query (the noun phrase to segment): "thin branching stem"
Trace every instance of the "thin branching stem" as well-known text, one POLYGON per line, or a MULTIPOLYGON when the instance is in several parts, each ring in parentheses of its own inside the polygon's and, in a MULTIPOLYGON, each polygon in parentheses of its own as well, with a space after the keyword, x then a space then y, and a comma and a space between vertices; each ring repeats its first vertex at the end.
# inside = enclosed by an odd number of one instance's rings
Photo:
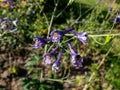
MULTIPOLYGON (((75 18, 75 21, 71 23, 70 27, 71 26, 72 26, 83 16, 95 7, 94 4, 92 7, 87 10, 81 15, 81 11, 80 10, 80 14, 76 20, 75 18)), ((81 9, 81 6, 80 7, 81 9)))
POLYGON ((113 36, 120 36, 120 33, 116 33, 118 34, 105 34, 93 35, 89 35, 89 37, 100 37, 113 36))
MULTIPOLYGON (((100 37, 113 36, 120 36, 120 33, 115 34, 111 34, 107 33, 109 34, 97 34, 99 35, 95 34, 91 35, 89 33, 88 37, 100 37)), ((66 36, 75 36, 72 34, 66 34, 66 36)))
POLYGON ((56 9, 57 11, 58 1, 55 5, 55 8, 54 8, 52 16, 50 22, 48 29, 47 38, 48 38, 50 33, 51 27, 52 26, 55 15, 56 9))
POLYGON ((104 43, 102 43, 98 41, 93 37, 92 38, 96 43, 101 45, 105 45, 105 41, 104 43))
POLYGON ((59 79, 55 79, 47 78, 44 80, 53 81, 64 83, 64 82, 71 83, 74 81, 75 81, 75 79, 71 80, 66 79, 68 80, 59 79))
MULTIPOLYGON (((48 29, 47 38, 49 38, 49 36, 52 25, 55 15, 56 10, 57 10, 58 3, 59 2, 55 3, 55 7, 53 11, 52 15, 48 29)), ((45 45, 44 53, 46 53, 47 49, 47 45, 45 45)))
MULTIPOLYGON (((120 36, 120 33, 116 33, 118 34, 105 34, 93 35, 88 35, 88 37, 90 37, 97 43, 101 45, 105 45, 105 42, 103 43, 100 42, 95 39, 97 37, 101 37, 114 36, 120 36)), ((77 37, 77 36, 72 35, 74 34, 66 34, 66 36, 73 36, 73 37, 61 43, 61 44, 66 43, 73 39, 77 37)))

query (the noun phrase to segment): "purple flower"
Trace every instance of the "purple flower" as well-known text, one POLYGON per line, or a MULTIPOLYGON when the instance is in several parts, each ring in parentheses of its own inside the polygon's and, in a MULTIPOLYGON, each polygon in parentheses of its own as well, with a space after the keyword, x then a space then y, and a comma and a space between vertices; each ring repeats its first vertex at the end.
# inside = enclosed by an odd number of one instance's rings
POLYGON ((72 34, 76 35, 79 40, 84 44, 87 43, 88 40, 88 36, 87 32, 82 33, 72 32, 72 34))
POLYGON ((4 6, 7 4, 7 1, 5 0, 1 3, 3 7, 4 6))
POLYGON ((59 72, 60 70, 61 59, 62 55, 62 51, 61 51, 58 56, 57 59, 52 66, 52 70, 56 72, 59 72))
POLYGON ((54 42, 59 42, 62 37, 63 37, 63 35, 75 29, 73 28, 67 28, 69 29, 60 31, 54 30, 50 33, 50 37, 53 43, 54 42))
POLYGON ((14 8, 14 3, 18 0, 4 0, 2 3, 3 6, 5 6, 8 2, 10 6, 10 8, 14 8))
POLYGON ((0 18, 0 23, 4 21, 4 19, 2 18, 0 18))
POLYGON ((116 24, 120 23, 120 13, 114 20, 114 24, 116 24))
POLYGON ((14 8, 14 5, 17 0, 8 0, 6 1, 10 4, 10 8, 14 8))
POLYGON ((112 11, 113 9, 114 8, 110 7, 109 6, 108 11, 112 11))
POLYGON ((43 59, 46 64, 51 64, 54 59, 54 55, 56 51, 59 47, 57 46, 54 50, 49 53, 47 53, 43 55, 43 59))
POLYGON ((6 30, 10 30, 10 32, 13 32, 17 30, 18 22, 17 18, 16 20, 12 20, 11 18, 6 17, 4 18, 0 18, 1 27, 0 25, 1 29, 6 30))
POLYGON ((45 42, 46 44, 48 40, 43 38, 38 37, 34 37, 33 40, 35 43, 34 44, 34 48, 39 48, 45 44, 45 42))
POLYGON ((11 29, 11 28, 10 24, 6 23, 3 23, 1 27, 2 29, 7 30, 11 29))
POLYGON ((68 46, 71 52, 71 62, 73 66, 78 67, 82 67, 83 58, 77 53, 75 52, 71 44, 69 43, 68 42, 68 46))

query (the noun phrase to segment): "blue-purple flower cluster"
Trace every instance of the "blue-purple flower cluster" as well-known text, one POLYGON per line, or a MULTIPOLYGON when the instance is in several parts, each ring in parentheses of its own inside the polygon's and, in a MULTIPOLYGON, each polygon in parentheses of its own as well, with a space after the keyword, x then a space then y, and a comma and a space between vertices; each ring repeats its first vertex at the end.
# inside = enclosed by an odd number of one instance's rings
POLYGON ((18 19, 14 20, 10 19, 12 18, 4 17, 6 18, 0 18, 0 29, 6 30, 10 30, 12 32, 16 31, 18 27, 18 19))
MULTIPOLYGON (((34 46, 32 46, 36 49, 39 48, 43 46, 49 42, 57 43, 58 42, 60 43, 62 39, 65 35, 66 33, 70 33, 74 35, 72 36, 76 36, 83 44, 86 44, 88 40, 88 34, 86 32, 82 33, 73 32, 74 28, 68 28, 67 30, 63 30, 59 31, 60 30, 54 30, 50 32, 50 37, 48 38, 43 38, 37 37, 33 38, 34 44, 34 46)), ((61 63, 62 59, 61 61, 63 54, 63 50, 59 52, 59 50, 61 50, 59 46, 56 46, 52 51, 48 52, 43 55, 43 59, 44 63, 48 65, 52 65, 52 70, 55 72, 59 72, 60 70, 61 63), (55 57, 58 52, 57 60, 55 57)), ((72 45, 69 43, 67 43, 67 45, 69 48, 71 56, 70 63, 71 61, 72 66, 77 67, 82 67, 83 59, 80 55, 80 54, 76 52, 72 45)))

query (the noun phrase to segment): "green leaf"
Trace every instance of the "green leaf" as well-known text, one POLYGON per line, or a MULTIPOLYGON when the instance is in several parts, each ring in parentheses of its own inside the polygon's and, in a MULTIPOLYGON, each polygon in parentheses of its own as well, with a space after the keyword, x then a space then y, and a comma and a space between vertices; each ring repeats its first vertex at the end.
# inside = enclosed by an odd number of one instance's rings
POLYGON ((76 76, 76 79, 75 84, 77 85, 81 85, 81 84, 83 81, 84 76, 76 76))
POLYGON ((29 67, 28 70, 28 74, 30 74, 34 69, 34 67, 29 67))
POLYGON ((12 73, 17 74, 18 70, 18 68, 14 66, 10 68, 10 73, 12 73))
POLYGON ((67 5, 67 6, 71 5, 74 1, 75 0, 69 0, 68 4, 67 5))
POLYGON ((103 44, 105 44, 109 43, 112 38, 109 34, 106 38, 105 43, 103 44))
POLYGON ((35 60, 30 60, 32 61, 28 61, 25 65, 26 66, 30 66, 37 65, 37 61, 35 60))

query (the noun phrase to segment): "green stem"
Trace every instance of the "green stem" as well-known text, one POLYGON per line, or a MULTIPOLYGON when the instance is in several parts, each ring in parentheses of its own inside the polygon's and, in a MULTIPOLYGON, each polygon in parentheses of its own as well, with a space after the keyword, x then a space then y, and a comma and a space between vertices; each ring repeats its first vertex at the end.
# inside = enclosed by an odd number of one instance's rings
MULTIPOLYGON (((71 25, 70 26, 73 26, 82 16, 84 16, 86 13, 88 13, 89 11, 92 10, 95 6, 93 5, 92 7, 85 11, 84 13, 81 15, 81 13, 80 14, 77 19, 75 19, 75 21, 71 23, 71 25)), ((81 7, 81 6, 80 6, 81 7)), ((80 12, 81 12, 81 11, 80 12)))
POLYGON ((49 46, 48 52, 52 49, 55 44, 54 42, 50 47, 49 46))
MULTIPOLYGON (((56 9, 57 11, 58 1, 55 5, 55 7, 53 11, 52 18, 51 16, 50 24, 48 28, 47 38, 49 38, 49 36, 52 25, 55 15, 56 9)), ((44 53, 46 53, 47 49, 48 45, 47 47, 47 43, 45 46, 44 53)))
POLYGON ((64 82, 70 83, 74 81, 75 80, 69 80, 57 79, 46 78, 45 80, 54 81, 63 83, 64 82))
POLYGON ((63 47, 62 47, 61 43, 58 43, 59 47, 60 47, 68 53, 70 54, 70 52, 63 47))
POLYGON ((56 10, 58 5, 58 3, 56 3, 55 6, 52 16, 50 22, 50 24, 48 28, 47 39, 49 36, 51 28, 55 15, 56 10))
POLYGON ((93 37, 91 38, 97 43, 101 45, 105 45, 105 41, 104 43, 99 42, 93 37))
POLYGON ((61 44, 66 43, 75 38, 75 36, 67 40, 62 42, 61 44))
MULTIPOLYGON (((88 37, 100 37, 113 36, 120 36, 120 33, 116 33, 118 34, 103 34, 95 35, 97 34, 93 35, 88 35, 88 37)), ((66 34, 66 36, 75 36, 72 34, 66 34)))
POLYGON ((109 35, 110 36, 120 36, 120 33, 116 33, 118 34, 105 34, 93 35, 87 35, 90 37, 105 37, 109 35))
MULTIPOLYGON (((120 33, 116 33, 118 34, 105 34, 93 35, 88 35, 88 37, 90 37, 97 43, 101 45, 105 45, 105 41, 104 43, 99 42, 94 38, 96 37, 100 37, 113 36, 120 36, 120 33)), ((77 37, 72 34, 66 34, 66 36, 73 36, 73 37, 61 43, 61 44, 66 43, 74 38, 75 38, 77 37)))

